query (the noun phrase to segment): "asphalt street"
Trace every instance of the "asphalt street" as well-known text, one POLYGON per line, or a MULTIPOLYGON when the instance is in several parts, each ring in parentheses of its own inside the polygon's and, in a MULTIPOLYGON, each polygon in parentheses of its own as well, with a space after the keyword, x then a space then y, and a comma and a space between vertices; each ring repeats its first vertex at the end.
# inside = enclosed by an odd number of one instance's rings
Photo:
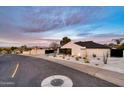
POLYGON ((28 56, 14 55, 1 55, 0 58, 0 87, 41 87, 41 82, 46 78, 53 75, 63 75, 68 77, 72 80, 73 84, 73 87, 111 87, 118 86, 113 84, 95 77, 91 76, 87 74, 73 69, 56 63, 39 58, 27 57, 28 56))

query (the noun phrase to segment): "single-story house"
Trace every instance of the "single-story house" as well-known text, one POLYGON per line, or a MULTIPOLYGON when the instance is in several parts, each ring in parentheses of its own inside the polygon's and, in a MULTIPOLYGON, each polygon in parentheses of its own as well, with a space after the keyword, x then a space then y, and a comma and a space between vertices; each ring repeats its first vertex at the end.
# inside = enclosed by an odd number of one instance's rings
POLYGON ((69 52, 66 52, 74 56, 78 56, 85 57, 85 56, 92 57, 94 56, 99 57, 103 57, 104 54, 105 56, 108 52, 109 57, 110 55, 110 50, 111 52, 110 47, 100 44, 96 43, 92 41, 87 41, 83 42, 79 41, 80 42, 70 42, 66 44, 60 48, 60 53, 64 53, 61 51, 66 50, 69 52))

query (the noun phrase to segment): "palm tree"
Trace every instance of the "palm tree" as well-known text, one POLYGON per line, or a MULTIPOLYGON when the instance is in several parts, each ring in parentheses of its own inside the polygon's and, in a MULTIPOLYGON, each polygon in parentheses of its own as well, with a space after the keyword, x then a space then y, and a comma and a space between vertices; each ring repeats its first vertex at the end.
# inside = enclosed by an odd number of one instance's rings
POLYGON ((117 39, 112 39, 113 42, 114 40, 117 44, 118 46, 122 41, 123 39, 124 41, 124 38, 121 38, 117 39))

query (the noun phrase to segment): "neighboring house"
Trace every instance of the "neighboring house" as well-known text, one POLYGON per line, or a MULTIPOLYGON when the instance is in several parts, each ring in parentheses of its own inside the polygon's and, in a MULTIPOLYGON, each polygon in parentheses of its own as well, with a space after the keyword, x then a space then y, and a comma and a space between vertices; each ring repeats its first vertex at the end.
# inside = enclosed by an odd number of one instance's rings
MULTIPOLYGON (((107 44, 113 44, 117 45, 117 43, 114 39, 112 40, 107 42, 107 44)), ((119 46, 120 45, 124 43, 124 37, 120 42, 119 46)))
POLYGON ((107 46, 93 42, 94 41, 89 41, 83 42, 79 41, 81 42, 70 42, 61 47, 60 51, 61 50, 67 50, 65 49, 69 50, 71 55, 85 57, 85 56, 92 57, 94 56, 92 55, 96 55, 98 57, 104 57, 102 56, 108 53, 110 57, 110 48, 107 46))

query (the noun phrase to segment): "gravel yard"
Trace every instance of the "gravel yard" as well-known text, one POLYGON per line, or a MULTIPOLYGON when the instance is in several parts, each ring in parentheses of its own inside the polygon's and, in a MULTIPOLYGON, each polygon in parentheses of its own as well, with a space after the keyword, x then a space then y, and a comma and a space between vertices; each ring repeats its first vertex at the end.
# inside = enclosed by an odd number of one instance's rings
POLYGON ((84 58, 82 58, 78 60, 77 61, 75 57, 64 56, 64 57, 61 55, 57 55, 56 57, 52 56, 46 56, 46 57, 58 59, 63 60, 65 60, 69 62, 74 62, 80 64, 84 64, 96 67, 104 69, 109 69, 107 70, 115 71, 120 73, 124 73, 124 58, 120 58, 110 57, 109 56, 107 64, 104 64, 103 62, 103 58, 99 58, 99 60, 96 58, 91 58, 89 59, 90 63, 85 63, 83 59, 84 58))

